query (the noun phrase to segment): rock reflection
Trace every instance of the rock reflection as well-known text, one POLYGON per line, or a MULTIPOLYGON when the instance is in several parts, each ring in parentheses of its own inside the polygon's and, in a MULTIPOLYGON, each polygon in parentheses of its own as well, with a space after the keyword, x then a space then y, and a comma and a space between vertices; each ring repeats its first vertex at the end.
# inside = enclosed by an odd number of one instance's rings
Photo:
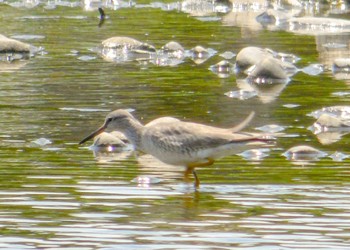
POLYGON ((173 41, 170 41, 161 48, 157 53, 156 59, 154 60, 154 64, 158 65, 159 66, 175 66, 184 62, 185 54, 185 50, 182 46, 182 45, 177 42, 173 41))
POLYGON ((95 158, 99 163, 105 163, 123 160, 129 158, 132 153, 132 147, 129 143, 125 136, 121 133, 117 131, 113 131, 111 132, 103 132, 95 137, 93 143, 89 148, 92 151, 95 158))
POLYGON ((345 114, 340 111, 341 109, 348 110, 343 106, 337 106, 331 107, 326 108, 316 111, 312 112, 311 115, 318 117, 314 124, 308 128, 311 131, 315 134, 320 142, 325 145, 330 144, 336 142, 342 138, 346 134, 350 133, 350 120, 348 116, 347 111, 345 114))
MULTIPOLYGON (((346 132, 342 131, 329 131, 325 132, 315 133, 316 136, 319 142, 324 145, 328 145, 336 142, 342 139, 342 137, 350 133, 350 131, 346 132)), ((312 129, 311 130, 312 132, 312 129)))
POLYGON ((274 101, 281 93, 288 83, 288 81, 281 80, 277 80, 263 83, 258 83, 252 81, 252 80, 245 78, 247 79, 237 79, 237 86, 243 91, 247 92, 246 96, 250 91, 250 96, 252 96, 257 95, 263 104, 264 103, 270 103, 274 101))
POLYGON ((132 154, 131 150, 119 151, 113 151, 113 148, 111 147, 108 147, 104 148, 97 148, 93 150, 93 154, 95 158, 98 163, 111 163, 125 160, 131 157, 133 155, 132 154))
POLYGON ((335 78, 339 80, 350 80, 350 58, 335 58, 332 65, 332 71, 335 78))
MULTIPOLYGON (((29 62, 25 60, 24 61, 20 60, 17 60, 9 62, 5 62, 0 60, 0 72, 14 72, 21 69, 22 68, 29 62)), ((6 58, 8 57, 6 56, 5 56, 6 58)), ((1 58, 1 54, 0 56, 1 58)))
POLYGON ((345 80, 349 79, 348 73, 347 58, 350 58, 349 41, 350 35, 346 34, 335 34, 333 35, 317 35, 315 39, 316 40, 317 50, 319 53, 320 62, 325 65, 325 68, 329 71, 331 71, 336 79, 345 79, 345 80))

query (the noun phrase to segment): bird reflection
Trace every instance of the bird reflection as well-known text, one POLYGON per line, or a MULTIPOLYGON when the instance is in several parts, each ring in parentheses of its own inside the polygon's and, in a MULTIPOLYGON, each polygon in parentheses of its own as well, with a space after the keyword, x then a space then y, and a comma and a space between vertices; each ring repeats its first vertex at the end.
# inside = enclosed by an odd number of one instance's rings
POLYGON ((103 23, 104 24, 106 16, 104 10, 102 8, 98 8, 99 14, 100 12, 100 16, 99 21, 100 19, 98 26, 98 27, 102 27, 103 23))

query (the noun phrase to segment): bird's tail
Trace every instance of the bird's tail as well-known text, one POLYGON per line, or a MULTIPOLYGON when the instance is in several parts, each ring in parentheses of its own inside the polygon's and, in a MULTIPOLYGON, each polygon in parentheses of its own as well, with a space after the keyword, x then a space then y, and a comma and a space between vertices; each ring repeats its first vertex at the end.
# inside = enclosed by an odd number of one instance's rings
POLYGON ((255 115, 255 113, 253 110, 247 117, 247 118, 237 125, 233 127, 228 129, 230 131, 233 133, 238 132, 245 128, 251 121, 255 115))

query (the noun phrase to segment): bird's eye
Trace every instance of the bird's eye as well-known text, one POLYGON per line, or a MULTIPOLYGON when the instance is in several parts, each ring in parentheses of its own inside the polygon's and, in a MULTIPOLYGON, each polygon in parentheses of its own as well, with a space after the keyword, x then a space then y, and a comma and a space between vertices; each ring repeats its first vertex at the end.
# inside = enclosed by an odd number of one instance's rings
POLYGON ((107 122, 106 120, 107 123, 112 122, 113 118, 111 117, 107 118, 107 122))

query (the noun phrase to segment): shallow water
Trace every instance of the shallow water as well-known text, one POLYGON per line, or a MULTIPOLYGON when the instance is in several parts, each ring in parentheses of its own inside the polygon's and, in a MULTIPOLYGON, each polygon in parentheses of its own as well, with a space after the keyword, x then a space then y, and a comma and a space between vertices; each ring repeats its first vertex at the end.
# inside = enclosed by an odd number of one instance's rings
MULTIPOLYGON (((117 6, 105 8, 108 18, 100 28, 97 9, 91 10, 78 1, 41 2, 3 1, 0 6, 1 34, 45 48, 45 52, 27 60, 1 66, 0 79, 1 85, 0 158, 0 248, 23 249, 39 248, 48 249, 252 249, 347 249, 350 245, 350 209, 349 160, 335 161, 330 156, 336 152, 348 155, 348 134, 331 144, 322 144, 308 128, 316 120, 307 114, 326 106, 347 105, 349 92, 348 80, 334 76, 330 69, 330 61, 336 55, 348 56, 348 50, 334 52, 325 45, 348 40, 349 34, 316 37, 262 26, 258 27, 249 22, 243 24, 228 22, 235 12, 219 12, 197 17, 181 9, 174 3, 161 4, 157 2, 121 3, 117 6), (149 156, 127 152, 94 156, 88 145, 78 146, 79 141, 102 123, 106 113, 117 108, 135 108, 134 114, 145 123, 160 116, 172 116, 185 120, 225 127, 239 123, 253 110, 257 114, 246 130, 257 131, 267 124, 285 134, 260 159, 249 152, 244 155, 234 155, 218 160, 213 166, 197 169, 202 183, 198 190, 183 179, 183 169, 163 164, 149 156), (300 68, 319 62, 325 66, 325 72, 315 76, 299 72, 286 84, 277 89, 269 88, 250 98, 230 98, 225 93, 238 90, 242 84, 233 73, 223 79, 208 69, 223 59, 220 54, 228 51, 236 54, 242 48, 247 46, 267 47, 280 52, 292 53, 302 59, 296 64, 300 68), (92 51, 103 40, 112 36, 128 36, 150 43, 158 49, 171 40, 177 41, 188 50, 199 44, 218 52, 202 64, 197 64, 190 58, 174 67, 134 62, 117 64, 105 61, 92 51), (281 155, 289 148, 301 144, 312 146, 328 154, 324 157, 309 161, 292 161, 281 155)), ((319 16, 330 10, 321 10, 319 16)))

